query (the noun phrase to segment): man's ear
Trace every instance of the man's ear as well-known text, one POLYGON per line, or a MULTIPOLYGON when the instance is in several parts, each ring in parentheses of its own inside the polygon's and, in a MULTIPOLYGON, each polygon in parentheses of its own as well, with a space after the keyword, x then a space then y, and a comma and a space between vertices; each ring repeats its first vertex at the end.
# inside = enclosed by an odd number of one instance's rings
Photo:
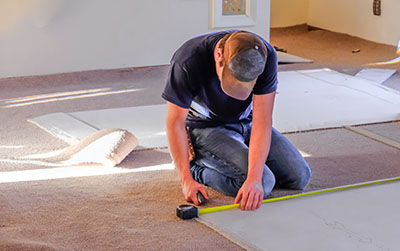
POLYGON ((218 61, 218 62, 222 60, 223 58, 223 52, 221 48, 216 48, 216 61, 218 61))
POLYGON ((219 67, 223 67, 225 62, 224 61, 223 54, 223 50, 221 48, 217 48, 215 57, 216 57, 215 59, 219 66, 219 67))

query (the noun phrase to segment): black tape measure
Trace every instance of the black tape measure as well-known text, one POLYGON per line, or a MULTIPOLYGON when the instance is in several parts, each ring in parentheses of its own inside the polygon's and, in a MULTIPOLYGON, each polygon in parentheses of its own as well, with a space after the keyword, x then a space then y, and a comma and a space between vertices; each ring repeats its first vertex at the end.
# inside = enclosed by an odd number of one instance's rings
POLYGON ((176 210, 177 216, 182 219, 187 220, 185 219, 190 219, 195 218, 199 216, 199 211, 197 207, 191 205, 183 204, 184 205, 179 205, 176 210))
MULTIPOLYGON (((192 205, 182 204, 184 205, 179 205, 176 210, 177 216, 182 219, 191 219, 199 216, 199 209, 196 207, 192 205)), ((203 204, 206 200, 200 191, 197 194, 197 198, 200 204, 203 204)))

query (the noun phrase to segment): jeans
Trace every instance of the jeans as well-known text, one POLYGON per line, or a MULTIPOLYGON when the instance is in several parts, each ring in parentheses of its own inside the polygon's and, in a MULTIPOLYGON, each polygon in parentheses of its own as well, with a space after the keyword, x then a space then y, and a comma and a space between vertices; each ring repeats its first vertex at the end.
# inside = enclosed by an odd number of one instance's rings
MULTIPOLYGON (((226 124, 222 126, 207 128, 188 128, 196 156, 190 163, 192 176, 195 180, 201 184, 208 186, 226 195, 235 197, 246 179, 248 171, 248 160, 249 144, 251 128, 251 122, 244 123, 226 124)), ((270 151, 265 164, 262 177, 262 183, 264 191, 264 198, 267 197, 275 186, 293 189, 303 189, 309 182, 311 175, 311 169, 308 163, 294 146, 281 134, 273 128, 272 131, 270 151)))

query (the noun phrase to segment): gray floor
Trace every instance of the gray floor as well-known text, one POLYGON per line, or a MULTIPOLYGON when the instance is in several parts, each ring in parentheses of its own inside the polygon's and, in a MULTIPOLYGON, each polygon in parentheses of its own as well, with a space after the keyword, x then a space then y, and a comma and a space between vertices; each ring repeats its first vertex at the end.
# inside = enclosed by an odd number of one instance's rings
POLYGON ((245 248, 260 250, 284 251, 299 250, 317 251, 324 250, 328 251, 345 250, 359 251, 376 250, 397 250, 400 244, 398 236, 400 229, 400 200, 397 199, 400 182, 395 182, 315 195, 263 204, 260 209, 254 212, 242 211, 238 209, 200 215, 199 221, 211 227, 245 248))

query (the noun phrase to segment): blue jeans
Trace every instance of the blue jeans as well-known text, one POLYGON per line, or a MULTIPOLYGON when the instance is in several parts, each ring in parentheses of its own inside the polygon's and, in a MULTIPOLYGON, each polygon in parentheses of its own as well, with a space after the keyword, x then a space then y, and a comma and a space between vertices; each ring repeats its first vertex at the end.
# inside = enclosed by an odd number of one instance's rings
MULTIPOLYGON (((206 128, 190 128, 189 130, 196 156, 190 163, 192 176, 197 182, 215 189, 226 195, 235 197, 240 188, 246 179, 248 171, 248 157, 251 126, 251 122, 245 123, 226 124, 222 126, 206 128)), ((264 167, 262 180, 264 191, 264 198, 267 197, 275 186, 293 189, 303 189, 309 182, 311 175, 311 169, 308 163, 294 146, 281 134, 277 130, 272 129, 270 152, 264 167)))

